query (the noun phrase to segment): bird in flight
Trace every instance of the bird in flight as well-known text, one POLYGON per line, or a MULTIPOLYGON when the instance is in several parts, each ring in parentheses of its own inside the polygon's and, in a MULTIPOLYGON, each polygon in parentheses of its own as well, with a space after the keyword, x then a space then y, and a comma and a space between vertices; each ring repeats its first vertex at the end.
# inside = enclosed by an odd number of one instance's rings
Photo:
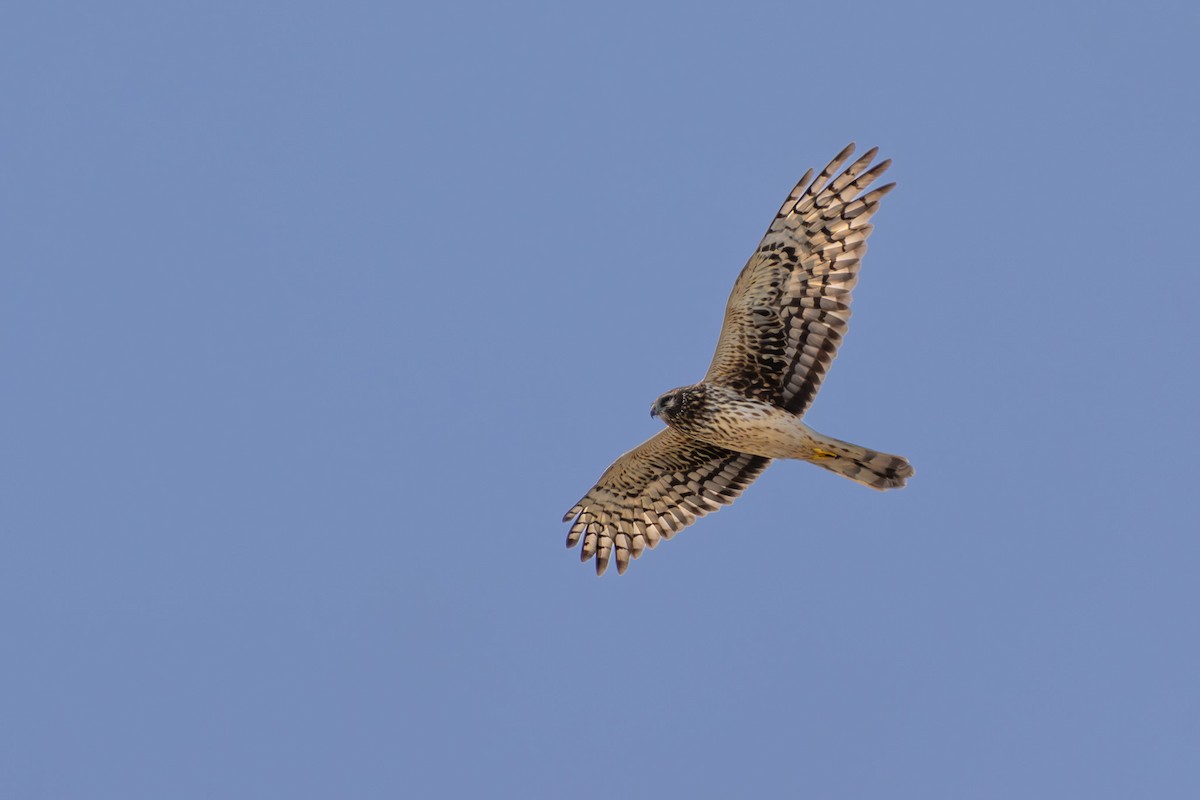
POLYGON ((871 166, 878 151, 874 147, 837 174, 855 151, 851 143, 813 180, 811 168, 791 192, 733 286, 713 361, 701 383, 668 391, 655 401, 650 412, 668 427, 617 459, 562 519, 572 523, 565 543, 571 549, 582 540, 581 561, 594 558, 598 576, 604 573, 614 552, 619 574, 635 559, 704 515, 734 501, 774 458, 801 459, 878 490, 901 487, 915 471, 905 458, 882 453, 820 434, 801 422, 848 328, 851 296, 872 227, 869 221, 894 183, 865 191, 892 163, 888 159, 871 166))

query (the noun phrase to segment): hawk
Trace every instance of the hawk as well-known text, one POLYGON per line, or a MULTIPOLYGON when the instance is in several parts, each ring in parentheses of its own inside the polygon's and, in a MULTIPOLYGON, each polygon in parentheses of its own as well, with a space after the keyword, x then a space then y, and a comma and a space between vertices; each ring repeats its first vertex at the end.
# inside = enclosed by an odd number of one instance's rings
POLYGON ((854 143, 844 148, 810 184, 812 170, 807 171, 782 206, 733 286, 713 360, 701 383, 668 391, 655 401, 650 412, 668 427, 616 460, 562 521, 572 523, 565 543, 570 548, 582 541, 581 560, 595 559, 597 575, 604 574, 614 550, 619 574, 627 569, 629 562, 706 514, 734 501, 774 458, 802 459, 880 491, 903 486, 914 470, 905 458, 875 451, 820 434, 801 422, 848 328, 851 296, 879 202, 896 184, 865 191, 892 163, 887 159, 871 167, 878 150, 874 147, 837 174, 854 152, 854 143))

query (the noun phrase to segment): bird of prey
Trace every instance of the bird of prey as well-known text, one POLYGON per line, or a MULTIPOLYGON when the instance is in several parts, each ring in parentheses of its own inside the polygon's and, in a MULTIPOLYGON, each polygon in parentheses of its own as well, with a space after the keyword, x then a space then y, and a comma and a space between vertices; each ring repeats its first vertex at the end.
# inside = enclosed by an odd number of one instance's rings
POLYGON ((865 191, 890 166, 890 159, 871 166, 878 148, 871 149, 837 174, 855 151, 852 142, 810 184, 810 168, 785 201, 732 288, 713 362, 700 383, 667 391, 654 402, 650 412, 668 427, 617 459, 563 519, 572 523, 565 543, 570 549, 582 540, 581 561, 595 557, 596 573, 603 574, 614 551, 619 574, 644 552, 710 512, 734 501, 774 458, 802 459, 880 491, 903 486, 914 470, 905 458, 875 451, 820 434, 801 422, 846 332, 853 289, 879 202, 896 184, 865 191))

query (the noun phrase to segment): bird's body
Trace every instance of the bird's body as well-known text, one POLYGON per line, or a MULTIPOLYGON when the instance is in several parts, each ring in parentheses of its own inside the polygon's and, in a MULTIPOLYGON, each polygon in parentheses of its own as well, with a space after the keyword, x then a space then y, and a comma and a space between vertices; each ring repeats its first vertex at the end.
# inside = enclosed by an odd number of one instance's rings
POLYGON ((620 573, 630 561, 707 513, 733 501, 774 458, 802 459, 879 490, 902 486, 914 472, 907 460, 821 435, 801 421, 847 329, 851 295, 872 226, 868 222, 892 184, 861 194, 890 164, 887 160, 867 169, 876 154, 874 148, 834 177, 854 150, 850 144, 810 183, 811 171, 804 176, 780 209, 764 238, 735 283, 712 364, 701 383, 667 392, 655 401, 651 411, 669 426, 618 459, 563 519, 573 522, 566 541, 569 547, 583 541, 582 559, 595 558, 598 575, 603 573, 614 551, 620 573))
POLYGON ((732 450, 773 459, 794 458, 808 458, 817 446, 813 431, 801 422, 801 418, 770 403, 747 397, 736 391, 719 385, 702 383, 668 393, 666 397, 682 397, 678 407, 672 411, 663 410, 656 413, 670 426, 689 437, 732 450))
POLYGON ((773 404, 747 397, 736 391, 720 385, 702 383, 697 385, 674 390, 659 398, 680 398, 677 404, 657 402, 651 414, 662 417, 673 428, 691 438, 731 450, 772 459, 794 459, 805 460, 874 488, 884 489, 902 486, 913 470, 902 457, 881 453, 822 435, 801 421, 801 417, 773 404))

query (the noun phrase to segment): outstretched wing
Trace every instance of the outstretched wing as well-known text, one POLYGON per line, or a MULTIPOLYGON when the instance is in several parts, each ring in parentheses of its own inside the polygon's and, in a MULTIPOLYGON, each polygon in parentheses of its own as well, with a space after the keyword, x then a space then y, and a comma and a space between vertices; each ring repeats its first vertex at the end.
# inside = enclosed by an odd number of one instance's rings
POLYGON ((603 474, 595 486, 564 516, 564 523, 574 520, 566 540, 567 547, 574 547, 582 539, 581 561, 595 557, 597 575, 603 574, 615 548, 618 573, 624 573, 631 557, 638 558, 647 546, 651 548, 706 514, 734 501, 771 461, 767 458, 737 452, 691 439, 668 427, 616 460, 603 474))
POLYGON ((893 183, 862 193, 891 163, 887 159, 868 169, 878 150, 874 147, 833 178, 855 150, 851 143, 809 184, 812 171, 807 172, 779 210, 763 239, 737 279, 729 299, 717 350, 705 380, 730 387, 801 415, 811 403, 847 329, 851 297, 872 226, 868 223, 882 197, 894 187, 893 183))

